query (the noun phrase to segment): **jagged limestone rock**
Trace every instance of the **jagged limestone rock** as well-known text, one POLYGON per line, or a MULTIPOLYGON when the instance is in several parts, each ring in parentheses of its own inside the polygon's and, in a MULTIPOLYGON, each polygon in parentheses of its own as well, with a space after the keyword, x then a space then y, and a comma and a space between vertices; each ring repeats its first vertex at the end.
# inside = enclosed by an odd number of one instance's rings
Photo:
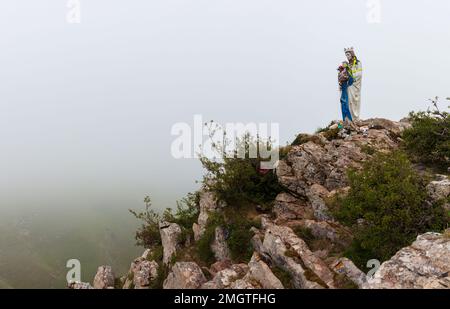
MULTIPOLYGON (((450 180, 448 176, 442 175, 437 175, 437 180, 432 181, 426 186, 427 192, 430 197, 434 202, 442 200, 447 201, 447 200, 450 196, 450 180)), ((450 202, 444 202, 443 206, 445 209, 450 211, 450 202)))
POLYGON ((192 262, 176 262, 173 266, 169 274, 165 280, 163 284, 163 289, 196 289, 200 287, 204 283, 207 281, 200 267, 196 263, 192 262))
POLYGON ((312 184, 306 191, 306 195, 309 201, 315 217, 319 220, 330 220, 332 219, 330 215, 324 199, 329 196, 329 192, 326 188, 319 184, 312 184))
POLYGON ((247 274, 244 279, 250 282, 257 281, 262 288, 267 289, 282 289, 284 288, 281 282, 273 273, 269 267, 261 258, 259 254, 255 252, 252 257, 248 264, 249 270, 247 274))
POLYGON ((297 227, 301 227, 311 232, 313 237, 319 239, 327 239, 333 243, 345 246, 349 245, 352 239, 352 235, 349 229, 341 225, 335 221, 326 221, 304 220, 298 220, 294 221, 286 222, 286 226, 293 228, 297 227))
POLYGON ((434 289, 438 288, 445 289, 450 289, 450 237, 445 234, 433 233, 429 232, 419 236, 411 245, 400 250, 389 260, 383 263, 371 278, 369 278, 365 288, 374 289, 434 289))
POLYGON ((132 262, 124 283, 123 285, 123 289, 128 289, 132 288, 139 289, 145 289, 149 287, 153 281, 157 278, 158 274, 158 270, 159 266, 157 262, 148 260, 152 250, 147 249, 142 255, 142 256, 137 258, 132 262))
POLYGON ((334 190, 341 189, 347 186, 347 171, 349 167, 360 167, 362 163, 371 157, 371 151, 390 151, 398 147, 397 133, 403 131, 409 124, 401 122, 395 122, 384 119, 371 119, 367 122, 360 123, 370 129, 364 134, 355 132, 345 139, 334 138, 330 140, 324 139, 312 139, 301 145, 293 146, 285 158, 279 162, 276 172, 279 182, 287 188, 307 200, 314 212, 316 219, 321 220, 331 220, 324 200, 328 193, 334 190))
POLYGON ((178 224, 174 223, 164 222, 164 221, 159 223, 160 234, 161 236, 161 240, 163 248, 163 263, 168 265, 172 257, 176 253, 180 246, 179 240, 181 233, 181 228, 178 224))
POLYGON ((229 260, 231 255, 226 240, 226 231, 224 227, 218 226, 215 230, 215 235, 213 241, 211 245, 211 249, 214 254, 215 258, 219 261, 224 260, 229 260))
POLYGON ((115 278, 111 266, 105 265, 99 267, 93 281, 93 287, 96 289, 103 289, 114 288, 114 284, 115 278))
POLYGON ((194 223, 192 228, 194 233, 194 240, 197 241, 199 240, 205 231, 208 220, 210 214, 219 210, 224 207, 224 203, 218 202, 216 196, 211 192, 205 189, 200 190, 200 196, 199 205, 200 211, 197 223, 194 223))
POLYGON ((260 288, 269 289, 283 289, 283 286, 279 279, 274 275, 268 265, 261 259, 259 254, 255 252, 248 264, 234 264, 217 272, 211 280, 203 284, 201 288, 206 289, 262 289, 260 288))
POLYGON ((365 273, 363 273, 360 269, 356 267, 352 261, 347 258, 339 258, 331 265, 332 269, 338 274, 343 275, 353 282, 358 288, 363 288, 364 284, 366 284, 367 281, 367 277, 365 273))
POLYGON ((201 288, 204 289, 220 289, 231 288, 231 285, 237 280, 241 279, 245 276, 248 271, 248 265, 244 264, 234 264, 227 268, 220 271, 209 281, 203 284, 201 288))
POLYGON ((273 210, 278 220, 291 220, 309 218, 313 218, 314 216, 313 210, 303 201, 299 199, 288 193, 283 192, 277 195, 273 209, 273 210))
POLYGON ((71 282, 68 284, 68 288, 71 289, 94 289, 94 287, 92 287, 90 283, 82 282, 71 282))
POLYGON ((334 288, 335 286, 333 273, 323 261, 312 252, 310 250, 305 242, 301 239, 287 226, 279 226, 274 224, 269 220, 264 218, 262 222, 265 233, 262 248, 263 254, 270 257, 274 264, 289 272, 293 278, 297 288, 318 288, 322 287, 329 288, 334 288))

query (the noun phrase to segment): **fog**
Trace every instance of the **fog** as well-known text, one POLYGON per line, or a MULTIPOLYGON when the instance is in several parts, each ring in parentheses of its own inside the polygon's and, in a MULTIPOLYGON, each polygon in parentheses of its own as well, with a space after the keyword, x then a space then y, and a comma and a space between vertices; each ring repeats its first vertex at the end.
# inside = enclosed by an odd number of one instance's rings
MULTIPOLYGON (((144 196, 150 194, 156 209, 174 206, 176 200, 198 187, 202 172, 200 163, 194 159, 175 160, 170 152, 172 140, 171 127, 178 122, 193 124, 194 113, 219 122, 275 122, 280 124, 280 144, 292 141, 298 132, 310 132, 340 117, 339 94, 336 82, 336 67, 344 58, 343 48, 353 46, 364 67, 362 102, 362 118, 383 117, 397 120, 407 115, 409 111, 428 108, 427 99, 434 96, 449 97, 450 45, 450 2, 446 0, 407 0, 381 1, 379 23, 370 23, 367 0, 313 1, 283 0, 140 0, 128 1, 106 0, 80 0, 81 23, 67 23, 67 0, 5 0, 0 3, 0 229, 5 231, 0 240, 0 287, 39 286, 39 282, 31 282, 32 271, 26 271, 18 277, 10 272, 42 257, 46 268, 57 269, 54 280, 41 279, 45 286, 56 287, 61 280, 65 261, 78 255, 91 265, 103 264, 115 255, 118 269, 126 270, 131 260, 142 249, 134 248, 133 232, 136 226, 126 209, 142 209, 144 196), (102 247, 110 230, 118 240, 102 247), (29 255, 40 250, 52 256, 36 257, 29 255)), ((84 279, 89 280, 95 270, 89 266, 84 279)))

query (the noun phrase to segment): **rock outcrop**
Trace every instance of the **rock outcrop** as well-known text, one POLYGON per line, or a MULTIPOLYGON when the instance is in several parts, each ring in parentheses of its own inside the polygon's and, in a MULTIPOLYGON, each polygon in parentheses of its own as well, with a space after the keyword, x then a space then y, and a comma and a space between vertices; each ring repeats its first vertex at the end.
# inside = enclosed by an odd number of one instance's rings
POLYGON ((135 259, 131 264, 130 269, 125 279, 123 286, 124 289, 132 289, 130 288, 139 289, 146 289, 150 287, 151 283, 157 279, 158 275, 158 270, 159 266, 157 262, 148 260, 150 254, 150 250, 146 250, 142 256, 135 259))
POLYGON ((429 183, 427 187, 427 192, 433 202, 443 201, 444 205, 443 206, 446 210, 450 211, 450 180, 448 176, 442 175, 437 175, 437 180, 434 180, 429 183))
POLYGON ((445 289, 450 289, 450 237, 448 236, 436 233, 427 233, 417 237, 417 239, 411 246, 403 248, 399 251, 389 260, 383 263, 364 287, 372 289, 434 289, 438 288, 445 289))
POLYGON ((217 272, 212 279, 201 286, 202 289, 282 289, 284 288, 281 282, 273 273, 268 265, 263 261, 258 253, 254 253, 249 263, 247 264, 233 264, 217 272))
POLYGON ((159 227, 160 231, 162 245, 163 247, 163 263, 168 265, 172 257, 177 251, 180 247, 180 243, 181 227, 175 223, 171 223, 163 221, 159 223, 159 227))
POLYGON ((196 263, 192 262, 176 262, 173 266, 170 272, 165 280, 163 284, 163 289, 198 289, 201 285, 207 281, 206 278, 201 269, 196 263))
POLYGON ((113 272, 111 266, 100 266, 98 269, 93 281, 93 288, 98 289, 105 289, 114 288, 115 277, 113 272))
MULTIPOLYGON (((366 134, 359 134, 355 132, 344 139, 335 139, 329 140, 325 137, 325 133, 321 133, 302 144, 293 147, 284 160, 280 161, 276 170, 279 182, 293 193, 303 198, 311 206, 316 220, 331 220, 324 199, 329 196, 331 191, 345 188, 347 184, 346 170, 350 167, 359 168, 365 160, 370 158, 372 151, 390 151, 397 147, 399 142, 398 135, 409 125, 404 122, 394 122, 383 119, 370 119, 357 124, 370 127, 366 134)), ((297 207, 289 211, 291 218, 293 214, 298 217, 295 211, 301 211, 302 207, 297 207)), ((291 201, 294 199, 283 196, 283 200, 291 201)))
MULTIPOLYGON (((397 148, 401 139, 401 132, 410 125, 405 121, 395 122, 383 119, 370 119, 354 123, 361 128, 350 132, 339 131, 337 124, 318 134, 299 136, 294 146, 289 146, 287 155, 277 163, 275 174, 285 190, 278 194, 273 202, 273 210, 270 214, 262 207, 254 207, 246 213, 246 222, 255 222, 248 232, 252 234, 253 255, 248 263, 232 262, 230 248, 227 244, 229 235, 234 235, 227 218, 223 215, 223 226, 215 226, 214 236, 209 244, 215 260, 206 266, 204 259, 200 262, 191 242, 180 243, 182 229, 177 223, 163 222, 159 224, 163 252, 162 261, 153 261, 149 250, 142 256, 134 260, 127 275, 122 278, 123 288, 149 288, 156 279, 163 280, 163 289, 281 289, 285 288, 318 289, 351 288, 450 288, 450 231, 445 234, 427 233, 418 237, 412 245, 402 249, 388 261, 382 264, 371 279, 350 260, 342 257, 342 252, 352 242, 353 236, 350 229, 342 225, 333 218, 327 206, 327 201, 337 194, 345 194, 349 190, 347 172, 349 168, 359 168, 377 152, 388 152, 397 148), (158 273, 168 272, 167 278, 158 278, 158 273), (180 261, 174 261, 175 254, 180 261)), ((192 227, 195 243, 204 235, 211 214, 220 215, 228 214, 224 204, 218 202, 214 194, 202 187, 199 198, 199 215, 192 227)), ((449 210, 450 182, 448 176, 439 176, 426 187, 430 202, 442 201, 449 210)), ((101 266, 93 283, 94 288, 110 288, 114 286, 114 276, 109 266, 101 266)), ((72 283, 70 288, 92 288, 88 283, 72 283)))
POLYGON ((352 261, 346 258, 340 258, 330 267, 338 274, 339 274, 343 275, 353 282, 358 288, 363 288, 366 283, 367 283, 367 275, 360 270, 360 269, 356 267, 352 261))
POLYGON ((194 233, 194 237, 195 241, 199 240, 205 231, 209 216, 213 213, 221 210, 225 205, 217 200, 216 196, 211 192, 204 189, 200 190, 199 208, 200 212, 198 218, 197 223, 194 223, 192 228, 194 233))
POLYGON ((211 249, 213 252, 215 257, 217 261, 225 260, 229 260, 231 256, 226 240, 227 236, 227 233, 224 227, 218 226, 215 230, 215 234, 214 239, 211 245, 211 249))
POLYGON ((80 282, 71 282, 68 284, 68 288, 71 289, 94 289, 90 283, 80 282))
POLYGON ((288 193, 283 192, 278 195, 275 200, 273 211, 278 219, 284 221, 300 219, 305 218, 309 219, 314 218, 314 211, 306 202, 299 199, 288 193))
POLYGON ((289 227, 276 225, 272 223, 267 219, 263 219, 263 227, 265 230, 264 239, 260 248, 262 255, 268 257, 274 264, 288 272, 291 276, 297 288, 335 288, 334 275, 327 265, 310 250, 305 242, 297 236, 289 227))
POLYGON ((258 282, 260 286, 264 289, 283 289, 284 287, 280 280, 275 276, 270 268, 262 259, 259 254, 255 252, 252 257, 248 264, 249 270, 247 274, 244 279, 250 282, 254 281, 258 282))

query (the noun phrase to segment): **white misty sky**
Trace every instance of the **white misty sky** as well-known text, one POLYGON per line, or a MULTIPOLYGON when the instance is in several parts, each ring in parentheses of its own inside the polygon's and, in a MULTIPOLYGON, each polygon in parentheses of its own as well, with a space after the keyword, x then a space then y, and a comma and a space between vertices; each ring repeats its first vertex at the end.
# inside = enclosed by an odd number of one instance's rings
POLYGON ((410 110, 425 109, 431 96, 450 96, 450 0, 381 0, 381 24, 369 24, 366 19, 368 12, 366 0, 323 0, 310 1, 288 0, 81 0, 81 24, 67 24, 67 0, 3 0, 0 4, 0 187, 0 215, 11 207, 38 207, 102 206, 139 207, 145 194, 150 193, 160 207, 173 206, 176 199, 196 187, 194 180, 201 177, 201 166, 194 160, 174 160, 170 153, 170 128, 176 122, 192 123, 194 114, 202 114, 204 120, 213 119, 220 122, 280 122, 281 143, 292 140, 297 132, 312 131, 340 117, 335 67, 344 59, 343 47, 354 46, 364 66, 362 103, 362 117, 403 118, 410 110))

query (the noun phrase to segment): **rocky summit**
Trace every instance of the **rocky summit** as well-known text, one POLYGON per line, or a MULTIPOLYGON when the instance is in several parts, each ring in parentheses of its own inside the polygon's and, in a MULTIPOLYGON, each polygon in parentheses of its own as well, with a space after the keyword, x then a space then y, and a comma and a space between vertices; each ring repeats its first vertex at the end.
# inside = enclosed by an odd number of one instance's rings
MULTIPOLYGON (((71 283, 70 288, 153 288, 158 281, 161 288, 176 289, 281 289, 286 288, 309 289, 361 288, 368 289, 393 288, 450 288, 450 232, 438 233, 429 232, 418 236, 414 242, 398 251, 395 255, 368 274, 358 268, 352 260, 342 255, 342 249, 350 244, 354 236, 352 231, 332 216, 327 201, 339 194, 344 194, 350 190, 347 173, 349 168, 358 169, 377 152, 388 153, 398 148, 402 140, 402 132, 410 126, 407 120, 397 122, 384 119, 371 119, 356 122, 358 130, 340 130, 337 124, 331 124, 326 130, 312 135, 301 134, 278 163, 274 172, 279 183, 285 188, 273 201, 273 207, 269 213, 254 213, 253 220, 260 222, 248 228, 253 252, 247 261, 236 261, 228 244, 228 230, 219 224, 209 232, 208 219, 233 207, 218 200, 214 193, 204 187, 199 191, 198 216, 191 228, 192 238, 187 241, 182 239, 183 230, 177 223, 161 221, 159 225, 162 247, 162 258, 150 250, 132 262, 128 274, 115 281, 110 266, 100 266, 92 285, 85 283, 71 283), (213 254, 212 259, 208 263, 196 259, 191 249, 207 234, 211 236, 210 248, 213 254)), ((426 189, 430 201, 448 200, 450 193, 450 181, 446 175, 435 174, 426 189)), ((448 202, 442 206, 449 210, 448 202)))

